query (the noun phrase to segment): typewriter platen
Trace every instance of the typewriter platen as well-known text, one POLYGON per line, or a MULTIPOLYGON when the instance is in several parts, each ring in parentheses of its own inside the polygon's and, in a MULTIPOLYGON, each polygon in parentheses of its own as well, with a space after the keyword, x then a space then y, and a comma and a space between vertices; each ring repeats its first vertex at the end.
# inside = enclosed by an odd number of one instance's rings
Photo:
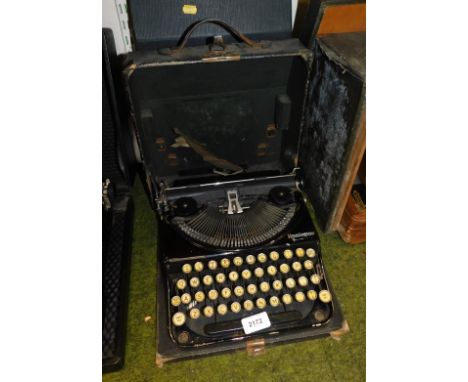
POLYGON ((267 312, 271 324, 269 328, 250 334, 268 333, 307 327, 318 327, 329 321, 334 311, 334 298, 321 261, 319 242, 301 192, 296 183, 295 174, 283 176, 274 176, 167 189, 164 195, 167 201, 165 241, 172 244, 163 265, 166 273, 168 323, 172 340, 180 347, 193 347, 246 338, 241 319, 262 312, 267 312))

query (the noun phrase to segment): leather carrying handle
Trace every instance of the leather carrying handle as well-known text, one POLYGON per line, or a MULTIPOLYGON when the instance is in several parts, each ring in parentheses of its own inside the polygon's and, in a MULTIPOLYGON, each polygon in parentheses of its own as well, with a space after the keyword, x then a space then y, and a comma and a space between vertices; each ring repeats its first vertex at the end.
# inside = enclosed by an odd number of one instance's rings
POLYGON ((184 48, 188 42, 191 36, 197 28, 204 24, 210 23, 215 24, 223 28, 236 38, 251 47, 261 47, 261 44, 254 41, 249 38, 228 24, 218 19, 203 19, 193 24, 188 28, 175 49, 173 50, 180 50, 184 48))

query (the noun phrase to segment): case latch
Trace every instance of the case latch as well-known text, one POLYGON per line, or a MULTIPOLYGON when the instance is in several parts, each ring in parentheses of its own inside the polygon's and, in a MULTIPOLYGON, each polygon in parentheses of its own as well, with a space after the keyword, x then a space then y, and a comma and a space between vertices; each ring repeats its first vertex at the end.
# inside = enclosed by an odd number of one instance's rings
POLYGON ((105 210, 109 210, 112 206, 111 200, 113 196, 113 188, 111 183, 109 179, 107 178, 102 184, 102 203, 105 209, 105 210))
POLYGON ((246 342, 246 346, 247 354, 250 356, 257 356, 265 353, 265 340, 262 338, 259 338, 255 339, 249 340, 246 342))

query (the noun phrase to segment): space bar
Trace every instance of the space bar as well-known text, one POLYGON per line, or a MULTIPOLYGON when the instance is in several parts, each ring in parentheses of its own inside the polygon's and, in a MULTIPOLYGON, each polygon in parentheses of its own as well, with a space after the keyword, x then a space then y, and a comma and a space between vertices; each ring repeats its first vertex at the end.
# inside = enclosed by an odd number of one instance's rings
MULTIPOLYGON (((232 320, 230 321, 221 322, 217 323, 208 324, 204 327, 206 335, 214 335, 229 334, 227 333, 238 331, 243 329, 242 325, 241 320, 232 320)), ((301 320, 303 315, 298 311, 289 311, 269 315, 272 328, 273 326, 293 321, 301 320)))

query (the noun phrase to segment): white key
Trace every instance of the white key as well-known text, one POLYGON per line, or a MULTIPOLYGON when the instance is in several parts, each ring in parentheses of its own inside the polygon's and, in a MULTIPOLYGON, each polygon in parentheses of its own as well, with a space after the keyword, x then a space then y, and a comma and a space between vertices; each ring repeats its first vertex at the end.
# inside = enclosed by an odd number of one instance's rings
POLYGON ((301 291, 295 293, 295 298, 297 302, 301 302, 305 301, 305 294, 301 291))
POLYGON ((266 254, 262 253, 260 253, 259 255, 258 253, 257 260, 261 263, 265 263, 267 261, 267 257, 266 254))
POLYGON ((197 302, 203 302, 205 300, 205 296, 204 292, 200 291, 199 291, 197 292, 196 292, 194 297, 197 302))
POLYGON ((229 274, 229 279, 233 282, 237 281, 239 277, 239 276, 238 272, 235 271, 231 271, 229 274))
POLYGON ((306 270, 310 270, 313 269, 314 265, 313 266, 313 261, 309 260, 305 260, 307 261, 304 261, 303 265, 306 270))
POLYGON ((264 276, 264 272, 263 268, 259 267, 257 267, 256 269, 255 267, 254 273, 257 278, 260 278, 264 276))
POLYGON ((185 279, 179 279, 178 281, 177 279, 176 285, 177 289, 182 290, 186 288, 187 284, 185 279))
POLYGON ((220 262, 221 266, 224 268, 228 268, 230 265, 230 260, 227 258, 223 258, 220 262))
POLYGON ((200 281, 198 277, 192 277, 190 280, 190 286, 194 288, 197 288, 199 286, 200 282, 200 281))
POLYGON ((243 279, 245 280, 249 280, 250 279, 252 274, 250 270, 248 269, 244 269, 241 274, 243 279))
POLYGON ((196 262, 194 265, 194 267, 195 271, 200 272, 204 269, 204 266, 202 262, 196 262))
POLYGON ((310 279, 312 283, 312 284, 316 285, 320 284, 321 279, 319 275, 317 274, 313 274, 310 278, 310 279))
POLYGON ((289 294, 285 294, 282 296, 282 300, 285 305, 288 305, 292 303, 293 301, 292 296, 289 294))
POLYGON ((304 257, 305 253, 304 249, 302 248, 297 248, 296 251, 295 250, 297 256, 301 258, 304 257))
POLYGON ((250 300, 245 300, 243 304, 244 309, 247 311, 251 311, 254 307, 254 305, 252 301, 250 300))
POLYGON ((292 250, 288 249, 286 249, 283 253, 284 257, 287 259, 291 259, 293 257, 293 253, 292 250))
POLYGON ((303 276, 300 276, 298 279, 298 284, 302 287, 304 287, 308 285, 308 281, 307 277, 303 276))
POLYGON ((182 293, 181 300, 183 304, 189 304, 191 301, 191 297, 189 293, 184 293, 183 295, 182 293))
POLYGON ((231 291, 230 289, 226 287, 221 290, 221 293, 222 297, 228 299, 231 295, 231 291))
POLYGON ((203 278, 203 284, 207 286, 209 286, 213 284, 213 277, 210 275, 205 275, 203 278))
POLYGON ((287 279, 286 279, 285 283, 287 287, 291 289, 295 288, 296 284, 295 280, 293 278, 289 278, 287 279))
POLYGON ((221 284, 225 282, 226 278, 224 274, 222 273, 218 273, 218 275, 217 273, 215 277, 217 282, 218 283, 220 283, 221 284))
POLYGON ((267 267, 267 273, 271 276, 275 276, 277 272, 277 270, 275 266, 271 265, 267 267))
POLYGON ((218 314, 223 315, 225 315, 227 313, 228 309, 226 305, 225 304, 221 304, 217 306, 217 310, 218 314))
POLYGON ((194 319, 198 319, 200 316, 200 310, 196 308, 192 308, 189 313, 191 318, 194 319))
POLYGON ((172 306, 178 307, 181 303, 181 298, 178 296, 173 296, 171 299, 171 305, 174 305, 172 306))
POLYGON ((277 291, 281 290, 283 286, 282 281, 280 280, 274 280, 272 284, 273 289, 277 291))
POLYGON ((244 295, 244 288, 241 286, 236 286, 234 289, 234 294, 238 297, 240 297, 244 295))
POLYGON ((205 308, 203 310, 203 314, 207 317, 209 318, 213 316, 214 312, 214 310, 212 306, 205 306, 205 308))
POLYGON ((208 298, 211 300, 216 300, 218 297, 218 291, 214 289, 211 289, 208 293, 208 298))
POLYGON ((257 286, 254 284, 249 284, 247 287, 247 292, 252 295, 255 295, 257 292, 257 286))
POLYGON ((314 290, 308 290, 307 293, 307 298, 312 301, 317 299, 317 292, 314 290))
POLYGON ((181 326, 185 323, 186 317, 185 319, 185 314, 181 312, 178 312, 174 314, 172 318, 172 321, 175 326, 181 326))
POLYGON ((307 248, 306 253, 307 257, 312 258, 314 258, 316 255, 316 251, 312 248, 307 248))
POLYGON ((270 258, 272 261, 276 261, 278 260, 280 256, 278 252, 277 251, 273 251, 271 252, 270 253, 270 258))
POLYGON ((187 263, 182 266, 182 272, 186 274, 189 274, 192 270, 192 266, 189 264, 187 263))
POLYGON ((267 292, 270 290, 270 286, 268 282, 264 281, 265 282, 261 282, 259 286, 261 291, 266 293, 267 292))
POLYGON ((290 268, 288 264, 284 263, 282 264, 281 264, 279 268, 281 273, 286 274, 290 271, 290 268))
POLYGON ((247 264, 252 265, 254 264, 256 260, 255 258, 256 257, 252 255, 248 255, 246 258, 246 260, 247 264))
POLYGON ((266 306, 266 302, 264 298, 259 298, 256 300, 256 304, 257 308, 262 309, 264 309, 266 306))
POLYGON ((237 256, 237 258, 236 256, 233 260, 234 265, 239 266, 241 266, 243 264, 243 260, 242 258, 237 256))
POLYGON ((277 307, 280 303, 280 301, 278 297, 276 296, 272 296, 271 298, 270 296, 269 302, 272 307, 277 307))
POLYGON ((236 301, 232 303, 230 307, 232 312, 237 313, 239 313, 241 310, 241 304, 238 302, 236 301))
POLYGON ((294 263, 293 261, 292 267, 294 271, 298 272, 302 270, 302 266, 300 262, 299 261, 295 261, 294 263))
POLYGON ((319 293, 319 298, 322 302, 327 303, 329 303, 332 299, 331 293, 327 290, 321 290, 319 293))
POLYGON ((211 270, 216 270, 217 266, 217 262, 214 260, 210 260, 208 263, 208 268, 211 270))

